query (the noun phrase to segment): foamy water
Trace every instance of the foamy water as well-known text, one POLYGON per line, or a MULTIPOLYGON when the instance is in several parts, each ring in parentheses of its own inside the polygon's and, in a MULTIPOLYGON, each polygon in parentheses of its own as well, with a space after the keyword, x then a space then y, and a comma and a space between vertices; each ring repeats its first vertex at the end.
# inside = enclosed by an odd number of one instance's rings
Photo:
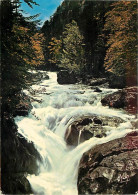
MULTIPOLYGON (((91 88, 84 85, 77 84, 75 85, 59 85, 57 82, 57 74, 49 72, 50 79, 42 81, 39 85, 33 85, 32 89, 40 91, 46 87, 46 93, 42 94, 37 93, 33 95, 33 99, 42 100, 42 104, 36 101, 32 102, 33 108, 27 117, 21 117, 17 116, 15 120, 18 126, 18 132, 28 140, 33 142, 36 148, 40 154, 42 158, 42 163, 39 163, 40 168, 38 176, 32 175, 28 175, 28 179, 35 193, 42 195, 78 195, 77 184, 77 177, 79 162, 84 152, 88 151, 91 148, 98 144, 105 143, 111 140, 125 136, 128 132, 132 131, 132 127, 130 122, 135 117, 126 114, 122 111, 113 109, 109 109, 108 107, 103 107, 100 102, 101 98, 107 94, 118 90, 114 89, 106 89, 102 88, 102 93, 94 92, 91 88), (80 144, 76 147, 68 147, 64 141, 64 137, 67 127, 77 118, 84 116, 92 116, 90 115, 105 116, 114 117, 114 116, 122 118, 125 122, 120 124, 120 126, 116 128, 111 126, 107 136, 108 137, 100 138, 92 138, 80 144)), ((28 95, 32 96, 29 91, 23 91, 28 95)))

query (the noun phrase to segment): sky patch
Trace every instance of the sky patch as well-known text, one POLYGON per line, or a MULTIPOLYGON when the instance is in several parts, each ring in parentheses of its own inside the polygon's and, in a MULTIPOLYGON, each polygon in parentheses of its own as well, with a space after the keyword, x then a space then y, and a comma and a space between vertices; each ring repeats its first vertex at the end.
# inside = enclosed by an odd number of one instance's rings
POLYGON ((39 6, 35 5, 33 5, 33 9, 28 6, 23 0, 21 0, 21 8, 24 12, 23 14, 26 16, 31 16, 36 14, 40 14, 38 18, 40 21, 41 19, 41 25, 39 26, 42 26, 45 21, 50 19, 50 16, 52 16, 56 10, 59 5, 64 1, 62 0, 36 0, 35 2, 40 5, 39 6))

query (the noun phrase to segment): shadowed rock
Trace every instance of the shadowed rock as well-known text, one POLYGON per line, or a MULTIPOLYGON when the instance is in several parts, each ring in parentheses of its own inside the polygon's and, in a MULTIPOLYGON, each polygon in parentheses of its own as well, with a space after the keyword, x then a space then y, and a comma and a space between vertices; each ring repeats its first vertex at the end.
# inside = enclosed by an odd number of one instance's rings
POLYGON ((137 112, 137 107, 138 109, 137 105, 138 91, 138 87, 130 87, 119 91, 112 94, 110 94, 104 97, 101 101, 101 102, 103 106, 107 106, 115 108, 123 108, 127 111, 132 114, 136 114, 137 112))
POLYGON ((66 70, 62 70, 58 72, 57 77, 57 82, 60 84, 75 84, 77 81, 77 79, 74 73, 75 72, 70 72, 66 70))
POLYGON ((32 191, 29 183, 26 177, 28 173, 29 174, 37 174, 38 172, 38 165, 37 161, 41 161, 41 158, 39 154, 32 143, 28 142, 24 137, 17 133, 17 127, 15 123, 14 122, 13 117, 5 113, 4 117, 4 119, 2 115, 2 129, 1 134, 2 132, 1 142, 2 140, 1 149, 2 164, 1 166, 2 170, 1 171, 1 176, 2 180, 1 184, 1 188, 4 194, 28 194, 32 193, 32 191))

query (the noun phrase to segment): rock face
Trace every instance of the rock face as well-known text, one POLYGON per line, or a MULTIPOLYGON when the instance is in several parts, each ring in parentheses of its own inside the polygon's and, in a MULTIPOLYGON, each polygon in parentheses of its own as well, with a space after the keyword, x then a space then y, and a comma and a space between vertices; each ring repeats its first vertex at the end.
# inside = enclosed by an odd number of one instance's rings
POLYGON ((138 170, 138 132, 134 132, 129 134, 125 137, 111 141, 107 143, 96 146, 84 154, 80 162, 79 168, 78 179, 78 188, 79 194, 134 194, 138 189, 138 174, 137 176, 138 170))
POLYGON ((62 70, 58 72, 57 77, 57 82, 60 84, 75 84, 77 81, 77 79, 74 73, 75 72, 70 72, 66 70, 62 70))
MULTIPOLYGON (((28 113, 32 108, 31 103, 31 99, 26 95, 22 92, 18 93, 13 99, 13 103, 12 101, 11 104, 15 105, 11 107, 14 109, 10 109, 7 111, 6 107, 2 108, 1 117, 1 157, 2 159, 1 164, 1 189, 4 195, 5 194, 32 194, 31 186, 30 186, 29 182, 26 177, 27 177, 27 174, 37 174, 38 172, 38 161, 41 161, 41 158, 39 154, 32 143, 29 142, 19 134, 18 134, 16 125, 13 118, 18 115, 19 116, 24 116, 28 115, 28 113)), ((27 77, 27 82, 28 86, 34 84, 41 82, 41 80, 45 79, 49 79, 49 78, 46 72, 41 71, 39 72, 30 73, 27 77)), ((45 93, 46 89, 44 87, 41 92, 41 93, 45 93)))
POLYGON ((125 87, 126 85, 126 80, 124 76, 119 76, 113 75, 109 77, 109 87, 112 88, 120 88, 121 89, 125 87))
POLYGON ((1 147, 2 147, 1 151, 2 163, 1 168, 2 166, 2 172, 1 176, 2 180, 2 187, 1 187, 4 194, 22 194, 27 193, 27 194, 31 193, 31 188, 29 183, 27 179, 26 178, 27 174, 36 174, 38 170, 38 167, 37 160, 41 161, 39 154, 34 147, 33 143, 29 143, 22 137, 17 132, 17 127, 15 124, 12 115, 11 117, 7 114, 5 113, 4 119, 2 116, 2 123, 1 125, 2 129, 1 133, 2 135, 1 140, 2 142, 1 147))
POLYGON ((102 105, 104 106, 108 105, 109 107, 118 108, 123 108, 127 111, 132 114, 136 114, 137 112, 137 105, 138 91, 138 87, 128 87, 130 88, 126 88, 112 94, 105 96, 101 101, 102 105))
POLYGON ((121 122, 122 124, 123 120, 117 117, 113 117, 97 116, 93 116, 89 117, 84 117, 80 118, 72 123, 67 129, 66 131, 65 138, 67 144, 70 145, 77 146, 78 144, 83 142, 91 138, 92 137, 98 137, 100 138, 106 136, 106 132, 107 130, 106 126, 115 127, 117 127, 121 122))
POLYGON ((7 193, 10 194, 8 193, 16 194, 14 193, 19 194, 33 194, 33 191, 32 193, 31 187, 29 182, 23 174, 20 174, 16 173, 14 174, 2 174, 2 190, 5 189, 4 191, 7 195, 7 193))
POLYGON ((24 116, 28 115, 28 112, 30 112, 32 108, 31 101, 29 97, 23 93, 19 95, 20 97, 19 96, 20 101, 19 102, 16 106, 16 108, 13 112, 14 116, 18 116, 16 115, 20 116, 24 116))

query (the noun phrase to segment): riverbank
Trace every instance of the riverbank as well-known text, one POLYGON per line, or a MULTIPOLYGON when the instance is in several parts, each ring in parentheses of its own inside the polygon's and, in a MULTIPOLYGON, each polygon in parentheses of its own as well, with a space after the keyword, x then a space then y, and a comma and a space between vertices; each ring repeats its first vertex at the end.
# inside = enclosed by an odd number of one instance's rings
MULTIPOLYGON (((8 112, 5 110, 1 117, 1 159, 2 157, 1 166, 1 189, 4 194, 28 194, 33 193, 30 184, 26 178, 27 174, 37 174, 39 168, 38 165, 37 161, 41 161, 41 158, 39 154, 34 146, 33 142, 28 142, 23 136, 18 133, 18 128, 16 124, 15 125, 14 117, 19 116, 27 116, 30 111, 31 111, 32 107, 31 103, 32 101, 31 97, 27 96, 23 91, 17 95, 15 98, 15 102, 19 102, 16 106, 16 107, 12 112, 8 112), (17 97, 18 100, 16 100, 17 97)), ((31 71, 31 75, 32 75, 28 84, 30 86, 37 83, 37 84, 41 82, 42 79, 47 79, 49 78, 46 72, 41 71, 37 72, 35 71, 31 71)))
POLYGON ((124 88, 137 86, 137 79, 136 75, 128 76, 118 76, 110 72, 100 72, 98 76, 96 75, 91 75, 84 73, 83 73, 80 75, 79 75, 72 71, 64 70, 60 70, 57 75, 57 80, 59 84, 70 84, 81 83, 87 85, 88 85, 94 88, 94 87, 99 86, 107 88, 115 88, 122 89, 124 88))

